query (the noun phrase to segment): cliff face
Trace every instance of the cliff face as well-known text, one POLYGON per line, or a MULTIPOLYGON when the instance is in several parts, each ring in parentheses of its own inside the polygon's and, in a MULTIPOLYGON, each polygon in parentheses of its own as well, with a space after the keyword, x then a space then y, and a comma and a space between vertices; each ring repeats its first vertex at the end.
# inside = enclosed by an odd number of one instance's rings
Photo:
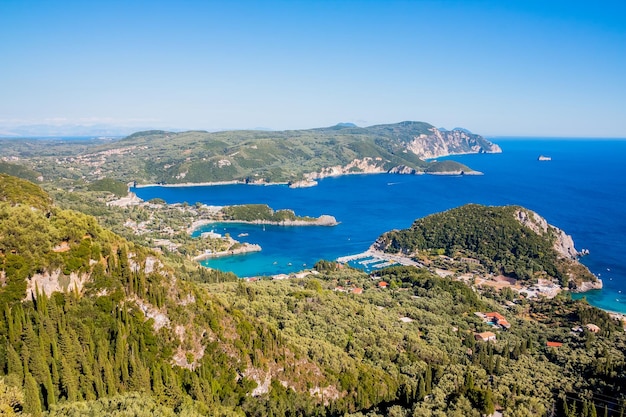
POLYGON ((555 237, 554 248, 563 258, 567 258, 575 261, 580 254, 575 248, 573 240, 571 236, 566 234, 564 231, 554 226, 548 224, 547 221, 536 213, 529 210, 517 210, 515 214, 518 221, 523 225, 529 228, 539 235, 543 235, 550 233, 555 237))
POLYGON ((481 136, 465 132, 461 130, 443 131, 433 127, 428 134, 422 134, 415 136, 406 144, 408 149, 423 159, 427 159, 450 155, 473 153, 501 153, 502 151, 499 146, 488 141, 481 136))
POLYGON ((560 229, 549 224, 543 217, 532 211, 524 209, 520 209, 515 211, 515 217, 523 226, 527 227, 539 235, 549 235, 553 236, 553 247, 562 260, 563 267, 570 280, 570 289, 575 292, 583 292, 596 289, 601 289, 603 286, 602 280, 591 273, 588 268, 578 261, 578 257, 582 254, 575 249, 574 243, 572 237, 560 229))

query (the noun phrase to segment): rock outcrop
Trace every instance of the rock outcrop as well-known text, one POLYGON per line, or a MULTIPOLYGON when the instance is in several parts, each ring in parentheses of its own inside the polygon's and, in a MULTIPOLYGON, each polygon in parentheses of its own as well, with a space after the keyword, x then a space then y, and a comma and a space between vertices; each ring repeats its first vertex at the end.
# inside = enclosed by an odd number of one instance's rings
POLYGON ((407 149, 411 151, 423 159, 430 159, 450 155, 455 155, 471 153, 501 153, 502 151, 499 146, 488 141, 481 136, 469 133, 463 130, 457 129, 450 131, 442 131, 433 127, 430 134, 420 134, 407 143, 407 149))
POLYGON ((554 237, 554 248, 563 258, 567 258, 572 260, 576 260, 580 254, 575 248, 573 240, 571 236, 566 234, 564 231, 554 226, 548 224, 546 220, 535 212, 528 210, 516 210, 516 219, 524 226, 529 228, 539 235, 544 235, 550 232, 554 237))
POLYGON ((367 157, 360 159, 355 159, 343 166, 337 165, 323 168, 318 172, 310 173, 305 175, 306 181, 312 181, 329 177, 353 174, 378 173, 384 173, 389 171, 384 168, 386 161, 379 157, 375 158, 367 157))
POLYGON ((587 267, 580 263, 578 260, 582 253, 575 249, 573 238, 557 227, 551 225, 542 217, 533 211, 524 209, 515 211, 515 217, 523 226, 527 227, 536 233, 543 236, 547 234, 553 237, 553 248, 566 264, 566 268, 570 281, 570 289, 575 292, 583 292, 596 289, 601 289, 603 286, 602 280, 590 272, 587 267))
POLYGON ((73 271, 70 275, 63 274, 60 268, 50 272, 48 271, 41 273, 34 274, 31 278, 27 280, 27 287, 25 300, 32 300, 36 298, 38 293, 42 293, 49 297, 54 292, 69 292, 76 291, 81 294, 84 286, 90 279, 90 274, 84 273, 80 274, 73 271))

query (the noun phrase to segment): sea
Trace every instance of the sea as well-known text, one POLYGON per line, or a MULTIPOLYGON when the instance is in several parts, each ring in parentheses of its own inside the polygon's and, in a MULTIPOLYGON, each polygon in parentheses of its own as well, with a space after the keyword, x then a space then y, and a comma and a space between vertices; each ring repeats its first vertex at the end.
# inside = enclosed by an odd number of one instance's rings
POLYGON ((297 215, 317 217, 326 214, 334 216, 340 223, 333 227, 311 226, 294 227, 224 223, 214 223, 196 231, 196 235, 209 230, 222 234, 228 233, 236 239, 261 245, 262 252, 206 260, 203 264, 212 268, 233 272, 241 277, 270 275, 300 271, 311 267, 320 259, 330 260, 363 252, 383 233, 390 230, 408 228, 415 219, 469 203, 489 205, 520 205, 536 212, 573 237, 577 249, 590 251, 580 260, 595 274, 603 280, 604 288, 575 296, 584 297, 593 305, 606 310, 626 313, 626 168, 626 139, 510 138, 489 138, 503 149, 502 154, 472 154, 438 158, 456 160, 484 174, 451 176, 384 174, 358 174, 322 179, 316 187, 291 189, 285 185, 257 186, 239 184, 184 187, 145 187, 132 190, 142 199, 160 198, 169 203, 200 203, 210 205, 266 204, 275 209, 293 209, 297 215), (550 157, 549 161, 537 160, 540 155, 550 157))

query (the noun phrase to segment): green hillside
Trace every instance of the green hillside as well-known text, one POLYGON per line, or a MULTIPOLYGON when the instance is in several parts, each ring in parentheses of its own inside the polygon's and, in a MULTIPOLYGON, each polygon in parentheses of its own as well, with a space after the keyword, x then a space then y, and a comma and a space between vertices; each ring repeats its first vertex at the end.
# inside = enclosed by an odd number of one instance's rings
MULTIPOLYGON (((93 217, 54 206, 43 191, 34 188, 20 195, 4 192, 0 201, 0 399, 4 415, 90 416, 204 415, 211 416, 479 416, 499 408, 508 416, 548 415, 591 416, 606 411, 608 416, 617 416, 625 411, 626 337, 621 326, 604 312, 564 296, 551 300, 528 301, 510 294, 474 291, 463 283, 440 277, 423 268, 395 267, 381 270, 372 276, 326 261, 317 262, 315 272, 303 279, 242 281, 231 282, 232 276, 198 267, 190 268, 126 240, 99 225, 93 217), (474 314, 478 311, 499 311, 512 324, 510 330, 495 329, 474 314), (495 331, 497 342, 477 342, 475 332, 495 331), (571 331, 572 326, 598 325, 599 333, 571 331), (558 349, 546 346, 547 340, 563 343, 558 349)), ((0 190, 31 187, 28 182, 0 175, 0 190)))
POLYGON ((281 131, 228 131, 211 133, 202 131, 176 132, 156 131, 138 132, 123 139, 104 143, 94 142, 81 144, 73 153, 66 144, 53 145, 57 153, 52 154, 48 143, 6 141, 0 144, 10 156, 18 157, 25 169, 40 172, 47 181, 91 182, 105 178, 126 183, 133 181, 140 183, 192 183, 226 181, 267 182, 290 182, 302 180, 307 175, 319 174, 332 167, 345 173, 372 172, 387 172, 395 167, 407 167, 419 173, 426 171, 449 172, 469 171, 470 169, 452 161, 437 165, 423 160, 424 155, 429 155, 433 152, 454 153, 483 152, 498 152, 499 148, 480 136, 456 131, 439 131, 429 124, 421 122, 404 122, 395 124, 360 127, 345 125, 314 129, 281 131))
POLYGON ((493 207, 470 204, 441 213, 435 214, 416 220, 409 229, 389 232, 380 237, 377 242, 377 246, 389 252, 399 252, 416 254, 420 251, 433 252, 439 251, 450 257, 463 257, 476 259, 492 273, 503 274, 526 280, 544 275, 558 279, 563 286, 567 287, 570 279, 574 282, 586 281, 595 279, 587 269, 573 260, 565 258, 556 251, 554 247, 560 231, 550 227, 546 233, 540 234, 520 222, 517 213, 522 212, 529 213, 528 217, 533 217, 528 210, 517 206, 493 207))

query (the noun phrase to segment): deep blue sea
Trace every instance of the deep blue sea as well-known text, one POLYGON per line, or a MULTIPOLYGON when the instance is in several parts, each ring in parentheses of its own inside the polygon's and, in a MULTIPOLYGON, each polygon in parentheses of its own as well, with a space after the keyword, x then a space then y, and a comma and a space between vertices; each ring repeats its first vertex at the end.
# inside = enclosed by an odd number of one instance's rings
POLYGON ((238 239, 262 245, 262 252, 209 260, 204 263, 210 267, 234 272, 240 276, 268 275, 303 270, 321 259, 331 259, 365 251, 378 236, 391 229, 409 227, 414 219, 468 203, 495 205, 521 205, 535 211, 572 236, 578 250, 585 248, 591 252, 581 260, 604 281, 604 289, 584 294, 590 303, 604 309, 626 313, 626 170, 626 140, 578 139, 491 138, 503 148, 503 154, 480 154, 449 157, 485 174, 481 176, 412 176, 387 174, 355 175, 323 179, 317 187, 297 189, 277 185, 271 186, 232 185, 197 187, 151 187, 134 189, 138 196, 145 200, 158 197, 170 203, 182 202, 227 205, 250 203, 264 203, 275 209, 293 208, 297 215, 318 216, 324 214, 334 215, 341 223, 334 227, 298 227, 260 226, 241 224, 214 224, 203 229, 237 237, 240 233, 248 233, 247 237, 238 239), (539 155, 551 156, 552 161, 537 161, 539 155))

